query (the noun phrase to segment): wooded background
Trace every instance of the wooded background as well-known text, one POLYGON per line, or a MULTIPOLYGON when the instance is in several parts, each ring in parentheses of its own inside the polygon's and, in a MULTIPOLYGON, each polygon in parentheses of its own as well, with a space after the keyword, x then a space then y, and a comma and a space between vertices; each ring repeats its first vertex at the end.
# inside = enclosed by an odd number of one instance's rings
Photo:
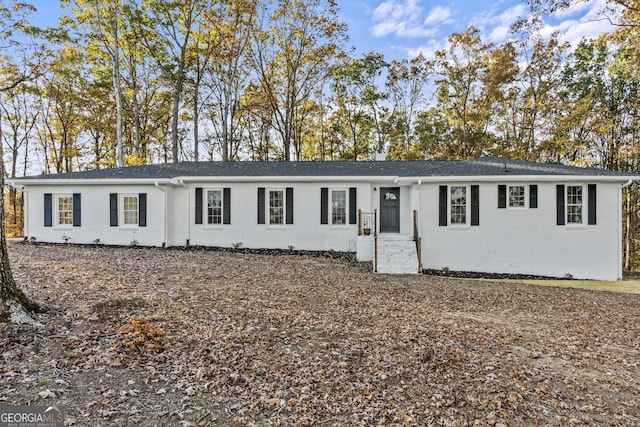
MULTIPOLYGON (((347 26, 338 19, 338 3, 333 0, 62 0, 70 13, 61 19, 59 28, 37 29, 28 24, 34 8, 8 0, 0 0, 0 28, 2 52, 0 59, 0 121, 5 177, 187 160, 372 160, 379 151, 391 159, 466 159, 487 155, 639 173, 640 0, 610 0, 602 16, 614 24, 615 31, 571 48, 555 35, 544 38, 536 31, 542 17, 579 2, 560 0, 529 0, 530 15, 514 24, 512 40, 501 45, 486 44, 480 31, 471 26, 463 33, 451 34, 446 49, 412 58, 388 61, 377 51, 357 56, 348 46, 347 26)), ((624 192, 624 269, 637 269, 638 198, 635 184, 624 192)), ((21 197, 12 190, 5 202, 17 224, 20 220, 21 197)))

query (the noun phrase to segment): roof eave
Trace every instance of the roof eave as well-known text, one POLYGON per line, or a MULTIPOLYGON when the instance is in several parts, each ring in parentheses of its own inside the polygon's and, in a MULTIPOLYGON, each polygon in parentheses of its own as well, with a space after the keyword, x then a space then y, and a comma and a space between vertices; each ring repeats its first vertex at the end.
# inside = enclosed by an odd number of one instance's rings
POLYGON ((231 181, 240 182, 289 182, 293 181, 300 182, 342 182, 346 181, 351 182, 386 182, 398 180, 398 176, 350 176, 335 175, 331 176, 203 176, 186 176, 173 178, 171 181, 175 184, 182 182, 227 182, 231 181))
POLYGON ((401 177, 397 179, 398 182, 409 183, 415 183, 420 182, 424 183, 445 182, 583 182, 587 181, 596 182, 602 182, 625 183, 629 181, 640 181, 640 176, 591 175, 586 174, 584 175, 476 175, 436 176, 414 177, 401 177))
POLYGON ((187 176, 171 178, 120 178, 112 179, 106 178, 86 179, 30 179, 12 178, 5 181, 10 185, 24 187, 32 186, 91 185, 156 185, 178 185, 197 182, 207 183, 224 182, 331 182, 365 182, 369 183, 390 182, 407 185, 420 182, 424 183, 445 182, 583 182, 587 181, 600 182, 625 183, 629 181, 640 181, 640 176, 594 175, 584 174, 586 175, 495 175, 417 176, 413 177, 385 176, 187 176))
POLYGON ((57 179, 37 179, 39 178, 30 179, 12 178, 5 181, 11 185, 24 187, 29 186, 49 186, 72 185, 153 185, 156 183, 166 185, 171 184, 171 179, 167 178, 130 178, 126 179, 120 178, 115 179, 103 178, 97 178, 93 179, 89 178, 57 179))

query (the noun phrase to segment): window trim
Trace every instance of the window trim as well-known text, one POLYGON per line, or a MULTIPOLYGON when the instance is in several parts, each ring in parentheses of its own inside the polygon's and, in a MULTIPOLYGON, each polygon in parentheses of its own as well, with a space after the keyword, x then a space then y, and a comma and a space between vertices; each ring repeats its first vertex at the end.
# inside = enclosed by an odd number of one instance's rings
POLYGON ((279 188, 265 188, 265 224, 268 228, 277 229, 281 229, 286 227, 286 189, 278 187, 279 188), (271 223, 271 192, 278 192, 282 193, 282 204, 281 208, 282 210, 281 223, 271 223))
POLYGON ((53 229, 72 229, 74 222, 74 216, 73 193, 55 193, 53 196, 53 229), (71 199, 71 210, 70 208, 71 216, 71 222, 68 224, 60 224, 60 207, 59 202, 60 198, 67 198, 71 199))
POLYGON ((329 226, 337 228, 347 228, 349 225, 349 189, 342 187, 334 187, 329 189, 329 226), (334 223, 334 208, 333 204, 334 198, 334 192, 340 192, 344 193, 344 223, 334 223))
POLYGON ((529 208, 529 185, 525 184, 506 184, 506 204, 507 209, 519 211, 521 210, 525 210, 529 208), (524 191, 523 196, 523 206, 512 206, 511 204, 510 191, 512 187, 522 187, 524 191))
POLYGON ((118 193, 118 210, 119 228, 128 229, 136 229, 140 227, 140 216, 140 197, 139 193, 118 193), (125 197, 135 197, 136 201, 136 224, 125 224, 125 207, 124 205, 125 201, 125 197))
POLYGON ((447 218, 449 227, 458 228, 466 228, 470 227, 471 220, 470 216, 471 216, 470 202, 471 202, 471 184, 451 184, 447 186, 447 218), (454 223, 452 220, 452 189, 460 187, 465 188, 465 200, 464 209, 465 223, 454 223))
POLYGON ((224 188, 203 188, 203 201, 202 205, 203 213, 203 225, 207 228, 213 228, 218 229, 223 227, 224 221, 224 188), (209 192, 220 192, 220 223, 210 223, 209 220, 208 209, 209 211, 209 192))
POLYGON ((585 216, 585 208, 586 205, 588 210, 588 205, 585 204, 586 195, 585 190, 585 185, 583 184, 572 185, 566 184, 564 189, 565 203, 564 210, 565 222, 565 226, 570 227, 582 227, 586 226, 585 217, 588 213, 588 211, 585 216), (581 188, 580 201, 580 222, 570 222, 569 219, 569 188, 581 188))

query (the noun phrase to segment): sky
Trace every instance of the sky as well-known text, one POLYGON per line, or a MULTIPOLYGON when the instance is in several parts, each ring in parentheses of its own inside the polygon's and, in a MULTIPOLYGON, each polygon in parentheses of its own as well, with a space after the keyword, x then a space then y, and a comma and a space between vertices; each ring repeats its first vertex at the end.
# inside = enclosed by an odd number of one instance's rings
MULTIPOLYGON (((421 53, 428 58, 432 58, 435 51, 447 47, 447 37, 454 32, 463 33, 471 24, 481 30, 483 42, 499 45, 510 38, 509 27, 517 17, 526 15, 528 10, 526 2, 518 0, 337 0, 342 20, 348 25, 349 37, 348 47, 354 47, 358 55, 371 51, 383 53, 387 61, 414 57, 421 53)), ((562 42, 567 41, 575 47, 582 38, 593 38, 605 32, 613 32, 613 27, 599 15, 607 0, 593 0, 584 2, 559 16, 547 18, 541 36, 548 36, 557 31, 562 42)), ((38 10, 32 23, 39 26, 54 26, 62 12, 58 0, 30 0, 38 10)))
MULTIPOLYGON (((497 0, 491 1, 469 0, 338 0, 342 17, 349 27, 350 43, 360 54, 372 50, 384 53, 387 60, 407 58, 411 58, 421 53, 428 58, 432 58, 435 51, 446 48, 448 36, 455 32, 463 33, 471 24, 480 30, 483 42, 500 45, 513 36, 509 31, 511 24, 520 16, 526 16, 528 12, 528 5, 522 0, 497 0)), ((613 31, 613 27, 599 15, 605 4, 605 0, 595 0, 582 3, 559 16, 546 18, 541 35, 547 37, 557 30, 561 42, 568 41, 575 47, 582 38, 594 38, 603 33, 613 31)))

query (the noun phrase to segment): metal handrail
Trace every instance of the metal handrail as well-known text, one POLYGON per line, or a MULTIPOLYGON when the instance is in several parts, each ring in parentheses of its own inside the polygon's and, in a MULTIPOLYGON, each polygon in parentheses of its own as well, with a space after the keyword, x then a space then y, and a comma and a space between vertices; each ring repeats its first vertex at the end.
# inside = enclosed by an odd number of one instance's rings
POLYGON ((374 212, 362 212, 359 208, 358 213, 358 235, 371 235, 369 234, 377 235, 377 210, 374 210, 374 212))

